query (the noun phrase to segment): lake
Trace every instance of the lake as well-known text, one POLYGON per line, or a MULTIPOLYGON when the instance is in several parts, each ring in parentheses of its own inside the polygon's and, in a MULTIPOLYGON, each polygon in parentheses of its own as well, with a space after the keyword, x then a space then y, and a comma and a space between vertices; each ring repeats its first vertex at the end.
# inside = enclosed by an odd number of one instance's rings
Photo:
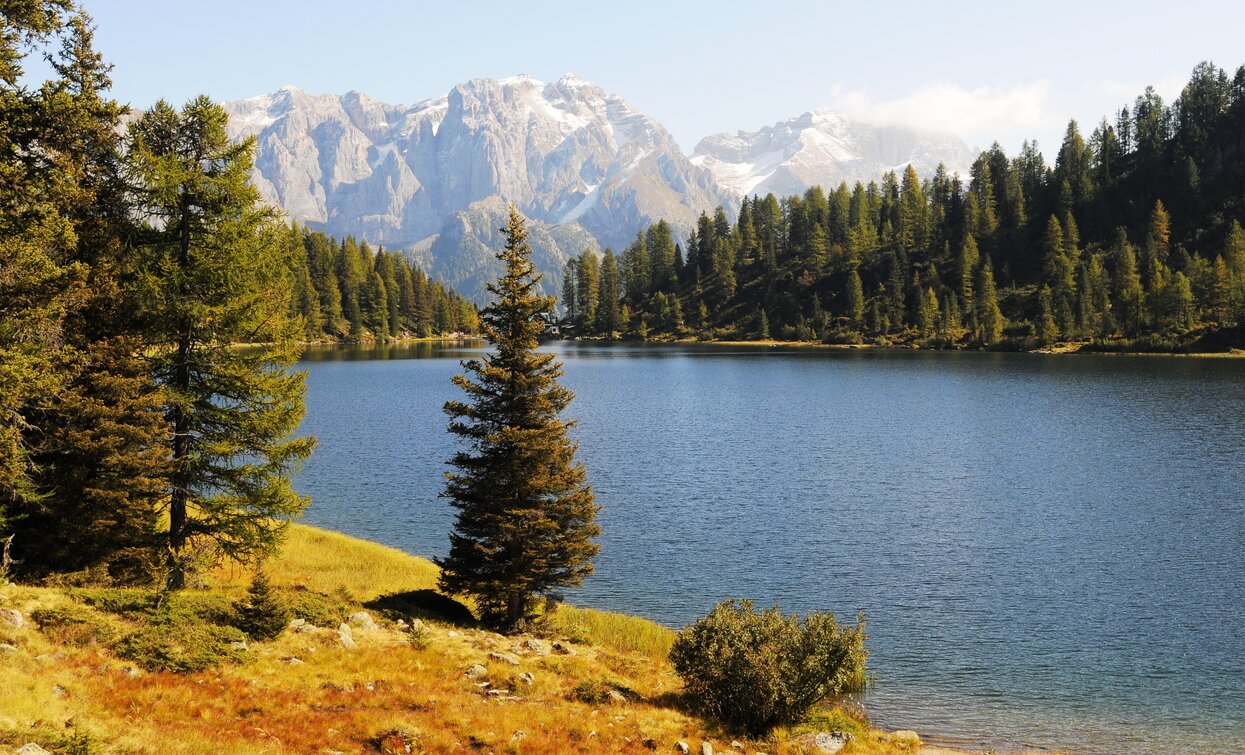
MULTIPOLYGON (((566 597, 576 604, 639 614, 678 628, 727 598, 745 597, 790 611, 831 610, 845 621, 866 612, 874 684, 861 700, 878 726, 913 729, 941 744, 1012 751, 1027 747, 1085 753, 1245 751, 1245 359, 912 352, 683 345, 656 346, 562 343, 549 345, 564 361, 582 459, 601 505, 602 547, 593 577, 566 597)), ((444 401, 461 396, 449 379, 482 346, 423 343, 383 348, 317 348, 307 352, 308 412, 304 427, 320 444, 296 484, 315 499, 304 520, 430 557, 446 553, 453 512, 438 496, 454 441, 445 431, 444 401)))

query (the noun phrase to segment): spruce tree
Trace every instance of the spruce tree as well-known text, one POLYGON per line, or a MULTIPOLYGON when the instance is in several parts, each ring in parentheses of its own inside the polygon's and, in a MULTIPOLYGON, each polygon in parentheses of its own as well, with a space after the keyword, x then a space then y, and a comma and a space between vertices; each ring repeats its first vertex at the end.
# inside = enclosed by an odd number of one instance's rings
POLYGON ((162 101, 130 125, 128 163, 138 202, 136 213, 145 220, 139 234, 145 295, 147 349, 155 378, 163 388, 164 412, 172 433, 172 467, 167 477, 169 586, 184 586, 189 546, 209 545, 214 552, 240 561, 270 554, 287 524, 308 502, 290 488, 290 475, 313 448, 313 439, 290 437, 303 417, 304 373, 287 371, 299 354, 299 324, 288 316, 291 260, 273 212, 264 206, 250 180, 254 139, 231 145, 225 131, 227 113, 205 97, 198 97, 180 112, 162 101), (238 350, 237 343, 264 343, 262 347, 238 350))
POLYGON ((290 612, 278 599, 262 566, 255 573, 245 599, 234 604, 235 626, 253 639, 269 639, 278 635, 286 626, 289 620, 290 612))
POLYGON ((582 464, 575 461, 577 446, 568 436, 569 423, 558 416, 569 404, 573 394, 557 382, 563 369, 553 354, 537 352, 538 339, 554 300, 535 293, 540 276, 535 273, 522 216, 511 206, 504 250, 498 254, 506 272, 488 288, 496 299, 482 311, 482 330, 492 349, 485 357, 464 362, 465 374, 456 375, 453 382, 467 394, 468 401, 447 401, 444 411, 450 416, 449 431, 463 440, 467 447, 453 456, 444 495, 457 511, 449 555, 437 562, 441 568, 440 587, 447 592, 472 596, 486 625, 508 630, 516 629, 536 608, 537 599, 558 587, 576 585, 592 571, 592 560, 600 548, 591 540, 600 533, 594 520, 597 507, 582 464))

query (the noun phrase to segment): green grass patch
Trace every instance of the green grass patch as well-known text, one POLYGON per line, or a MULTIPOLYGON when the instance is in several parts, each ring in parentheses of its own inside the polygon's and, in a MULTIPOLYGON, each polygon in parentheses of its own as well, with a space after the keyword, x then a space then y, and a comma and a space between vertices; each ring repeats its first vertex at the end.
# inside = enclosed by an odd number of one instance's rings
POLYGON ((663 661, 668 655, 676 635, 674 631, 650 620, 639 617, 587 608, 579 608, 562 604, 543 618, 549 634, 565 636, 573 641, 625 652, 639 653, 663 661))

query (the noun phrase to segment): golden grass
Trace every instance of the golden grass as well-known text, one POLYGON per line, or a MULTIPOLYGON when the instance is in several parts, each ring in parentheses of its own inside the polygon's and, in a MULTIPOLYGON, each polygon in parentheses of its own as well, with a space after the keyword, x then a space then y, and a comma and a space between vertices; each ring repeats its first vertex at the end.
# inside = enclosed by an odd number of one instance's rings
MULTIPOLYGON (((0 653, 0 752, 34 741, 53 751, 123 752, 176 754, 373 752, 377 736, 401 729, 416 752, 647 752, 646 740, 665 753, 680 739, 696 750, 708 739, 721 751, 734 737, 680 709, 681 684, 665 659, 675 633, 641 618, 561 605, 547 625, 555 635, 574 636, 573 655, 522 653, 512 637, 430 621, 420 644, 378 614, 378 629, 354 629, 355 649, 343 648, 333 627, 306 633, 287 631, 269 642, 253 642, 242 663, 201 674, 136 673, 103 646, 62 646, 36 627, 0 628, 0 642, 16 648, 0 653), (575 688, 585 684, 614 686, 632 696, 628 702, 589 704, 580 702, 575 688), (487 668, 483 681, 463 675, 473 663, 487 668), (489 657, 493 652, 519 653, 518 665, 489 657)), ((383 546, 304 526, 294 526, 282 551, 266 567, 274 583, 330 593, 346 589, 357 604, 387 593, 433 588, 437 572, 433 563, 383 546)), ((14 587, 0 585, 0 607, 18 609, 29 618, 31 610, 76 602, 71 593, 55 588, 14 587)), ((911 745, 872 731, 852 744, 851 752, 875 755, 913 752, 911 745)), ((249 570, 220 569, 210 576, 208 589, 238 594, 251 578, 249 570)), ((749 752, 796 753, 785 731, 765 741, 743 741, 749 752)))
POLYGON ((638 653, 654 659, 666 659, 675 638, 675 631, 654 622, 640 617, 586 608, 579 608, 563 604, 546 619, 553 630, 573 638, 578 638, 590 644, 628 653, 638 653))
MULTIPOLYGON (((433 562, 383 545, 296 523, 290 527, 280 553, 264 565, 272 584, 290 586, 300 585, 320 592, 329 593, 345 590, 354 600, 365 602, 384 594, 412 590, 435 588, 439 571, 433 562)), ((251 581, 252 571, 234 566, 225 566, 213 572, 208 585, 219 587, 243 587, 251 581)))

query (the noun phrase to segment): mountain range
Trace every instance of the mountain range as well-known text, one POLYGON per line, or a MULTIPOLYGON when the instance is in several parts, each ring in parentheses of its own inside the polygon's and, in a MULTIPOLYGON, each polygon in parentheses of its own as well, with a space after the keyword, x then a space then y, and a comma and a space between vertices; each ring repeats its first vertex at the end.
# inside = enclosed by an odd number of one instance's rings
POLYGON ((619 249, 632 241, 637 231, 664 217, 683 238, 701 212, 721 205, 733 212, 744 194, 796 194, 812 186, 878 179, 885 171, 913 164, 922 175, 930 175, 939 162, 965 175, 974 153, 955 137, 855 122, 827 110, 817 110, 753 132, 706 136, 689 157, 662 125, 621 98, 571 74, 549 84, 523 75, 504 79, 473 79, 451 89, 446 95, 409 106, 386 104, 354 90, 344 95, 314 95, 292 87, 249 99, 226 103, 231 138, 257 137, 254 180, 264 198, 299 223, 340 236, 352 235, 389 248, 405 250, 432 275, 481 302, 498 265, 491 252, 508 203, 513 203, 528 217, 534 255, 549 294, 558 291, 563 263, 586 247, 619 249))

